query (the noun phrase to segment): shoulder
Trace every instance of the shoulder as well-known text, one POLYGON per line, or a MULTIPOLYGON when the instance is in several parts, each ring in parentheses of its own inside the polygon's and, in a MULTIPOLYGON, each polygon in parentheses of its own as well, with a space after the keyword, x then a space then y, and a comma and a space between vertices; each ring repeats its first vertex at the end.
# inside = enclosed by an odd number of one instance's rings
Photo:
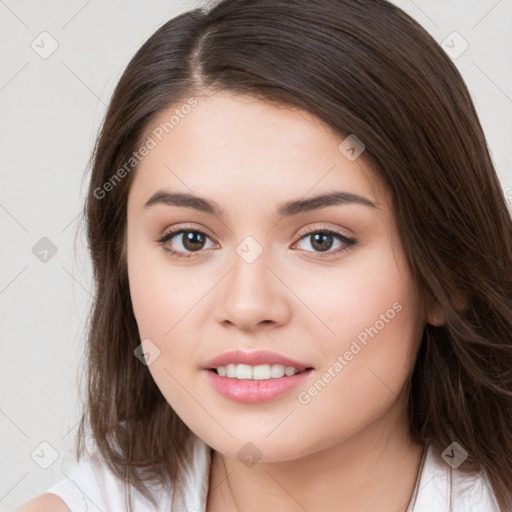
POLYGON ((453 500, 456 505, 455 511, 459 510, 464 511, 469 510, 477 512, 500 512, 493 489, 487 476, 484 472, 480 472, 472 474, 463 473, 455 469, 453 477, 453 485, 452 492, 453 500))
POLYGON ((194 435, 190 464, 184 470, 184 485, 174 494, 174 489, 163 489, 159 486, 151 486, 151 491, 157 500, 157 508, 153 507, 149 502, 134 489, 129 488, 124 481, 112 472, 101 455, 97 451, 76 463, 71 470, 61 471, 66 478, 45 491, 45 493, 13 512, 84 512, 95 510, 126 512, 125 496, 128 491, 132 493, 134 509, 137 512, 142 511, 167 512, 171 510, 193 510, 204 511, 208 492, 209 474, 211 459, 211 448, 194 435))
MULTIPOLYGON (((63 472, 66 478, 46 491, 58 495, 68 506, 71 512, 84 512, 94 510, 125 512, 126 508, 126 496, 129 491, 132 496, 135 511, 146 511, 155 510, 150 503, 131 486, 108 466, 100 452, 96 450, 85 458, 80 460, 69 472, 63 472)), ((170 508, 170 492, 151 487, 152 494, 158 497, 158 505, 157 512, 170 508)))
POLYGON ((62 468, 62 474, 65 478, 44 491, 46 493, 23 506, 27 506, 14 512, 85 512, 94 510, 126 512, 126 492, 131 492, 135 511, 162 511, 170 509, 170 497, 168 491, 160 492, 157 488, 151 487, 158 496, 158 508, 151 507, 147 500, 110 469, 106 462, 98 451, 94 451, 92 454, 88 454, 68 468, 62 468))
POLYGON ((442 457, 442 451, 429 444, 421 475, 412 510, 420 512, 433 510, 440 511, 466 512, 470 510, 474 512, 499 512, 499 508, 491 485, 485 473, 466 473, 451 465, 442 457))
POLYGON ((63 500, 55 494, 45 493, 23 504, 14 510, 13 512, 68 512, 69 508, 63 500))

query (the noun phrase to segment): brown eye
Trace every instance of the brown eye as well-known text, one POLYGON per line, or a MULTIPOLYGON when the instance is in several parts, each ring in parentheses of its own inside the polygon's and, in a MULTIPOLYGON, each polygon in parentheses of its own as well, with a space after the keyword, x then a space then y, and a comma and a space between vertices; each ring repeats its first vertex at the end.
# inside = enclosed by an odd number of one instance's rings
POLYGON ((307 232, 302 235, 298 243, 305 241, 309 241, 309 245, 313 250, 304 249, 308 252, 317 253, 315 258, 320 258, 338 255, 349 250, 358 243, 356 240, 348 237, 339 232, 329 229, 316 229, 318 230, 307 232), (339 246, 334 250, 330 250, 337 241, 339 246), (325 253, 325 255, 319 254, 318 253, 325 253))
POLYGON ((186 250, 195 251, 200 250, 204 247, 205 243, 205 236, 201 233, 197 231, 188 230, 182 232, 182 243, 186 250))
POLYGON ((178 229, 168 233, 161 238, 158 242, 163 246, 164 250, 177 257, 192 257, 196 255, 186 253, 200 253, 205 247, 210 237, 200 230, 196 229, 178 229))
POLYGON ((311 236, 311 243, 312 247, 321 252, 327 251, 332 247, 333 243, 333 235, 329 233, 325 232, 318 232, 307 236, 311 236))

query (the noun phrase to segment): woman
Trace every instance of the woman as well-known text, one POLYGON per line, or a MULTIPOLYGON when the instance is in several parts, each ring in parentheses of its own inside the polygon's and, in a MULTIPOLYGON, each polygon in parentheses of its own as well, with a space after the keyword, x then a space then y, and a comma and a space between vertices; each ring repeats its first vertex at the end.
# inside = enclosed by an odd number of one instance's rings
POLYGON ((148 40, 130 62, 115 91, 95 150, 85 215, 97 289, 89 330, 88 407, 81 420, 77 453, 81 459, 70 478, 19 510, 91 510, 251 511, 255 510, 512 511, 512 222, 470 95, 454 65, 432 38, 401 10, 382 0, 223 0, 209 11, 197 9, 169 21, 148 40), (96 449, 84 458, 85 435, 89 425, 96 449))

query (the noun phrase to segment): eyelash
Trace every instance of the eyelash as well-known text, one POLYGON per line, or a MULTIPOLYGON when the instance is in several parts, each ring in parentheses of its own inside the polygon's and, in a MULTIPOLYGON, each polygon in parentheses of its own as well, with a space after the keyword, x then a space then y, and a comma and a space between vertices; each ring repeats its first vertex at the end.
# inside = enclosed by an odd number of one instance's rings
MULTIPOLYGON (((299 232, 298 236, 299 236, 298 242, 310 235, 322 233, 322 234, 334 235, 346 246, 333 252, 326 251, 325 253, 316 253, 315 259, 322 259, 331 257, 348 251, 358 243, 357 240, 347 237, 342 233, 332 228, 323 227, 303 232, 299 232)), ((165 251, 178 258, 191 258, 200 257, 202 250, 196 251, 185 255, 180 251, 176 251, 164 245, 166 243, 177 235, 188 231, 189 232, 198 233, 206 237, 212 239, 203 231, 193 227, 181 227, 167 233, 157 241, 165 251)))

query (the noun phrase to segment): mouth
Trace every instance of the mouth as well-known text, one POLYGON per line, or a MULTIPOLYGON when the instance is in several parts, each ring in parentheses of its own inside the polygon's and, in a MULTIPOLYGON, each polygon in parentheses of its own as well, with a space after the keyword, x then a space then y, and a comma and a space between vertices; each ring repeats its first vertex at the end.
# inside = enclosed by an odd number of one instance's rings
POLYGON ((237 364, 233 364, 222 365, 206 369, 221 377, 225 377, 229 379, 262 381, 267 380, 271 380, 291 377, 295 375, 307 372, 313 369, 312 367, 302 367, 287 366, 280 364, 265 364, 259 365, 237 364))
POLYGON ((310 367, 299 369, 291 367, 272 368, 268 365, 258 365, 262 366, 269 366, 269 368, 263 368, 253 367, 245 368, 241 365, 234 365, 236 369, 225 367, 226 375, 220 375, 219 371, 224 374, 222 367, 207 369, 204 373, 213 390, 223 397, 231 401, 243 404, 258 404, 273 401, 280 397, 286 397, 292 390, 300 385, 306 385, 310 375, 314 373, 314 369, 310 367), (248 372, 256 372, 255 377, 248 372), (235 376, 227 376, 228 372, 235 376))
POLYGON ((255 404, 270 401, 285 395, 288 391, 305 382, 314 370, 312 366, 278 353, 265 350, 246 351, 240 350, 232 350, 221 354, 205 363, 202 368, 209 383, 215 391, 227 399, 244 404, 255 404))

